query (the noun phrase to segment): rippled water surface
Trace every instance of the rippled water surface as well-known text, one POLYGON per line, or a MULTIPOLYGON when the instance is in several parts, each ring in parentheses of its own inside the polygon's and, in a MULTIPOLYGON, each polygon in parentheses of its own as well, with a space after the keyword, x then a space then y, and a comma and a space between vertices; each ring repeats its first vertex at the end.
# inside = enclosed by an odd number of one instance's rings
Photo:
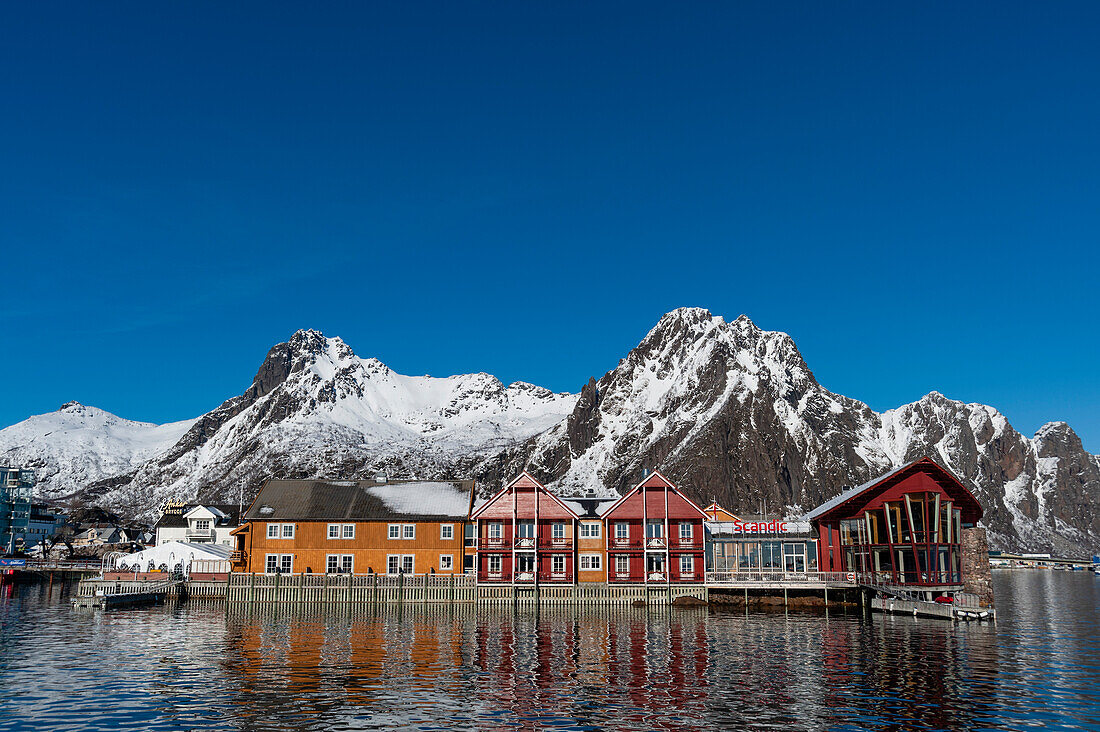
POLYGON ((50 595, 41 584, 2 588, 0 599, 0 730, 445 729, 509 730, 802 729, 1100 729, 1100 579, 1087 572, 1016 571, 995 573, 999 618, 997 624, 954 625, 943 621, 836 613, 728 612, 703 609, 547 610, 540 612, 411 607, 350 615, 243 612, 197 603, 135 610, 73 611, 57 586, 50 595))

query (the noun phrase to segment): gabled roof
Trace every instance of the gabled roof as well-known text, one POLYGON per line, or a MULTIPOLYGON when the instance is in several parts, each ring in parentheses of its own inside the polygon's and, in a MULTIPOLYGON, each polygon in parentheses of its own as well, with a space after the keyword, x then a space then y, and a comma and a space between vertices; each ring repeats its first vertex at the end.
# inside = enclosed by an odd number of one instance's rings
POLYGON ((924 457, 894 469, 862 484, 848 489, 809 512, 804 519, 811 521, 817 521, 836 510, 863 497, 861 503, 870 500, 863 495, 870 492, 879 493, 905 478, 920 472, 925 472, 932 475, 948 490, 952 491, 970 505, 959 506, 964 509, 964 521, 969 523, 979 520, 982 515, 981 505, 969 490, 950 472, 928 457, 924 457))
POLYGON ((475 519, 500 498, 514 488, 532 488, 546 495, 558 504, 566 511, 575 517, 579 518, 577 511, 547 488, 540 482, 524 470, 489 499, 472 511, 470 515, 471 520, 475 519))
POLYGON ((641 481, 612 504, 603 510, 602 515, 607 516, 632 495, 643 488, 663 488, 675 492, 702 516, 705 520, 709 520, 709 516, 693 501, 686 496, 659 471, 653 470, 641 481))
POLYGON ((254 502, 245 513, 245 521, 358 520, 455 521, 468 517, 473 480, 454 481, 388 480, 384 481, 267 480, 254 502))

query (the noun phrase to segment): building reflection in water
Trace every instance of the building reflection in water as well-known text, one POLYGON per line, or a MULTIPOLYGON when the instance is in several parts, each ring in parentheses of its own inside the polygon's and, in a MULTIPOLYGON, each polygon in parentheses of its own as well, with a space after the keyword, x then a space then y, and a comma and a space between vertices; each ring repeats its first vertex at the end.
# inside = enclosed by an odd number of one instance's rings
POLYGON ((230 696, 242 729, 620 729, 779 728, 968 729, 986 714, 994 696, 994 678, 974 679, 967 667, 976 662, 997 672, 993 629, 908 618, 712 612, 704 608, 599 610, 562 608, 531 610, 420 606, 348 614, 292 615, 232 610, 227 625, 227 651, 222 662, 231 685, 230 696))

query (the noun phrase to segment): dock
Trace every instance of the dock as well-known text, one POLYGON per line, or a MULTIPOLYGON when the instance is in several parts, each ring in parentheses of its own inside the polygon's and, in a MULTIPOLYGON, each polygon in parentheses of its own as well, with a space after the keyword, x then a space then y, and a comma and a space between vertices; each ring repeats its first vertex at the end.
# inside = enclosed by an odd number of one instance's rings
POLYGON ((114 588, 96 587, 86 587, 82 585, 81 589, 93 589, 92 593, 82 592, 71 601, 74 608, 98 608, 105 609, 121 607, 130 607, 163 604, 169 595, 180 588, 183 580, 169 580, 153 583, 142 583, 136 587, 130 586, 124 587, 122 583, 112 583, 114 588), (116 591, 107 591, 112 588, 116 591))

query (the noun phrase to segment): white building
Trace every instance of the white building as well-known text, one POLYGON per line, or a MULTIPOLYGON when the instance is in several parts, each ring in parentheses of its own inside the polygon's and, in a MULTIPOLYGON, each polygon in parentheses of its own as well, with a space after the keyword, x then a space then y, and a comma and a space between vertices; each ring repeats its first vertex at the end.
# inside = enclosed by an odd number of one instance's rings
POLYGON ((212 504, 170 504, 165 507, 162 515, 155 525, 156 544, 160 545, 175 541, 197 544, 205 544, 230 545, 230 532, 238 526, 238 518, 239 508, 234 505, 212 504))

